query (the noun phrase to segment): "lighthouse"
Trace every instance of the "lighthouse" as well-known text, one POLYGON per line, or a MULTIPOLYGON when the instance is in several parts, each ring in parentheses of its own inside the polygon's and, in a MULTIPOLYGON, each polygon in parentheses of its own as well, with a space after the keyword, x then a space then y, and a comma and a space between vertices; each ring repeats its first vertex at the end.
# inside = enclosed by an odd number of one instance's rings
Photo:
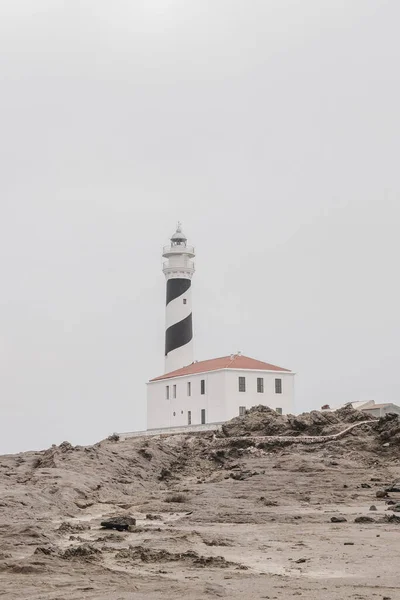
POLYGON ((191 281, 195 269, 193 260, 195 256, 194 247, 187 245, 187 239, 182 230, 181 222, 177 224, 176 231, 170 239, 170 245, 163 247, 163 258, 167 260, 163 264, 163 272, 166 278, 166 305, 165 360, 165 372, 168 373, 193 363, 193 333, 192 314, 191 281))

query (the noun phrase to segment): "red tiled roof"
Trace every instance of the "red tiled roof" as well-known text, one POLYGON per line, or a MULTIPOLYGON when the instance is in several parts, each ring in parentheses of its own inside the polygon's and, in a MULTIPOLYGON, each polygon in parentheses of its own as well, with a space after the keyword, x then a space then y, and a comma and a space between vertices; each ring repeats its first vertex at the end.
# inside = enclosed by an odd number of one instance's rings
POLYGON ((240 355, 233 355, 219 358, 196 362, 182 368, 160 376, 149 381, 156 381, 175 377, 195 374, 224 369, 240 369, 290 372, 292 371, 268 363, 240 355))

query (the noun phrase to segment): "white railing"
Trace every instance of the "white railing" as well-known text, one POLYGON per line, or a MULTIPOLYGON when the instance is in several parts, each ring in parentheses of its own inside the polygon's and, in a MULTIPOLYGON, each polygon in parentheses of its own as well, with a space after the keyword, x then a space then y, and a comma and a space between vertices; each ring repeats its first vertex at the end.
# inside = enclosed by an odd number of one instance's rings
POLYGON ((163 247, 163 254, 170 253, 184 254, 186 253, 191 254, 195 254, 195 249, 193 246, 185 245, 177 245, 175 246, 169 245, 163 247))

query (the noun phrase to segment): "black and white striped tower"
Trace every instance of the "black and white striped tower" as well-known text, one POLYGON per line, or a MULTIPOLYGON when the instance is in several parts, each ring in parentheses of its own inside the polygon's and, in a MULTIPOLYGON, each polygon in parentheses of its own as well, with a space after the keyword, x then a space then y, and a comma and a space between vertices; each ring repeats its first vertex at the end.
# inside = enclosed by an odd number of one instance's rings
POLYGON ((193 260, 195 253, 193 246, 187 245, 187 239, 182 230, 181 224, 178 223, 176 231, 170 240, 171 244, 163 248, 163 258, 167 259, 163 264, 163 269, 166 279, 166 325, 165 348, 165 373, 170 372, 193 363, 193 334, 191 288, 191 279, 195 269, 193 260))

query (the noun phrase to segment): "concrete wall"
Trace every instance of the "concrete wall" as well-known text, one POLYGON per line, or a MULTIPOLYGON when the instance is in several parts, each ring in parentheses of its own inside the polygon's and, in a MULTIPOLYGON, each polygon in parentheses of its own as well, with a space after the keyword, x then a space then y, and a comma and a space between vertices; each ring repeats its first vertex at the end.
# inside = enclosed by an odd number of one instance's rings
POLYGON ((201 425, 201 413, 203 408, 206 412, 206 423, 220 423, 239 415, 239 407, 243 406, 247 409, 255 405, 261 404, 274 408, 282 408, 283 415, 294 411, 294 374, 290 373, 278 372, 228 369, 224 370, 173 378, 149 383, 147 387, 147 429, 153 429, 171 427, 183 427, 188 425, 188 411, 191 411, 191 425, 201 425), (239 392, 238 379, 240 375, 246 378, 246 392, 239 392), (282 394, 275 394, 275 378, 282 378, 282 394), (264 393, 257 393, 257 377, 262 377, 264 381, 264 393), (201 395, 201 380, 205 380, 205 394, 201 395), (191 396, 188 396, 187 383, 191 382, 191 396), (166 398, 166 385, 169 385, 169 399, 166 398), (176 399, 173 392, 173 385, 176 385, 176 399))
POLYGON ((195 425, 179 427, 169 428, 164 428, 152 429, 144 431, 127 432, 119 433, 120 439, 122 441, 131 438, 158 436, 192 433, 208 431, 220 431, 223 426, 219 423, 211 423, 203 425, 195 425))

